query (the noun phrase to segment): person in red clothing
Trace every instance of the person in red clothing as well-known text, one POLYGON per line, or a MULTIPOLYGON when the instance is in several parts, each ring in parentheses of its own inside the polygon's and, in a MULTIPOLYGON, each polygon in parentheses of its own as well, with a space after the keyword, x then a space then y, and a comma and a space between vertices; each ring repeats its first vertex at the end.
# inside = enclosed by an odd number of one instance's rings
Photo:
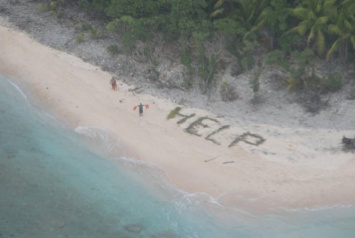
POLYGON ((110 81, 111 87, 112 85, 112 90, 116 90, 117 88, 117 82, 115 78, 113 76, 110 81))

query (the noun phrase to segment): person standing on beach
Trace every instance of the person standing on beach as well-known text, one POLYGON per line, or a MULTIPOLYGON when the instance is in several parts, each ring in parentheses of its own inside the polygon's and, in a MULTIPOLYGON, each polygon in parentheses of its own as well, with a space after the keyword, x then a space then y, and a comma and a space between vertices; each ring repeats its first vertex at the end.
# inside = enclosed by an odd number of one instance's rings
POLYGON ((111 87, 112 85, 112 90, 116 90, 117 88, 117 83, 115 78, 113 76, 110 81, 111 87))
POLYGON ((143 116, 143 110, 144 106, 145 106, 148 110, 149 106, 148 104, 144 105, 142 103, 140 103, 140 104, 134 107, 133 110, 136 110, 137 106, 139 110, 138 109, 139 113, 139 116, 143 116))

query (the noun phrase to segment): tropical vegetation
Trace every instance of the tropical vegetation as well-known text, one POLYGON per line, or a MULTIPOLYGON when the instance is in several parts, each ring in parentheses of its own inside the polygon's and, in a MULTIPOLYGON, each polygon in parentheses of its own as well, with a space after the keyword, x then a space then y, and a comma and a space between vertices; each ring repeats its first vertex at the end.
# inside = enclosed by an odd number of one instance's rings
POLYGON ((257 59, 262 54, 273 59, 268 61, 281 64, 285 58, 292 59, 292 57, 302 63, 299 71, 291 70, 290 80, 296 80, 290 87, 309 85, 308 82, 298 82, 297 77, 304 77, 309 70, 305 68, 309 59, 338 60, 344 65, 355 61, 355 0, 192 0, 51 0, 42 0, 42 8, 53 11, 58 15, 60 8, 71 4, 75 4, 105 21, 107 30, 120 34, 128 52, 134 49, 137 41, 146 42, 152 41, 158 34, 166 42, 178 42, 181 48, 181 57, 183 64, 191 64, 194 52, 195 60, 200 63, 196 70, 202 79, 203 91, 213 83, 213 76, 217 71, 217 55, 206 55, 206 42, 210 41, 216 37, 224 41, 225 50, 241 59, 240 64, 245 71, 257 64, 257 59), (300 57, 307 57, 300 61, 300 57))

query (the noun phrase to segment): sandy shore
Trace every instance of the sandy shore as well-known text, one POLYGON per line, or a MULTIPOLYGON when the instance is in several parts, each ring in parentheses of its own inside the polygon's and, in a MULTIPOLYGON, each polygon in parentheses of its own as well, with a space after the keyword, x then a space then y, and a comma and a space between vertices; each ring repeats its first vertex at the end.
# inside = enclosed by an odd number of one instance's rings
POLYGON ((0 71, 23 89, 33 104, 47 110, 70 128, 74 129, 80 126, 96 128, 101 128, 117 139, 117 146, 125 149, 125 155, 156 164, 164 170, 173 185, 190 193, 205 193, 211 195, 222 204, 252 211, 273 211, 285 208, 312 208, 355 203, 355 154, 342 152, 340 140, 343 135, 351 137, 355 135, 355 131, 341 131, 333 129, 323 129, 280 127, 244 122, 237 124, 228 124, 226 118, 221 118, 199 109, 182 107, 180 114, 174 118, 167 120, 168 113, 180 106, 165 99, 135 93, 132 86, 127 85, 119 78, 117 91, 111 90, 109 83, 111 75, 75 57, 39 44, 24 34, 9 28, 0 26, 0 71), (151 105, 149 109, 145 110, 143 117, 139 117, 138 112, 131 109, 140 102, 151 105), (193 115, 181 124, 182 115, 193 115))

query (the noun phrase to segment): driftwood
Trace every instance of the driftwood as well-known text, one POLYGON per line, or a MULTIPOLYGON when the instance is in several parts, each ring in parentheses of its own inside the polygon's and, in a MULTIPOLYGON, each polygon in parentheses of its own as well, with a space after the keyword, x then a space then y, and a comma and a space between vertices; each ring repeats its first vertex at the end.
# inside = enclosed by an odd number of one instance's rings
POLYGON ((352 138, 348 138, 344 136, 343 135, 342 142, 342 143, 344 147, 344 149, 351 150, 355 149, 355 138, 351 139, 352 138))

